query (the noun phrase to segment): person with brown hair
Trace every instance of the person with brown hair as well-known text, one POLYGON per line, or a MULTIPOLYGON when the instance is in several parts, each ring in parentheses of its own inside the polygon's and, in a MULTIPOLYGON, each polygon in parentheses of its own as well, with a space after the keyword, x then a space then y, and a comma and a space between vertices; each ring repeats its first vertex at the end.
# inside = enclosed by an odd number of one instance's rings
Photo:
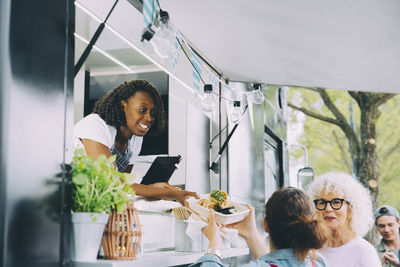
MULTIPOLYGON (((74 149, 84 148, 86 154, 94 158, 104 155, 109 158, 112 155, 116 155, 116 168, 121 172, 125 172, 130 173, 141 149, 144 134, 158 134, 163 131, 166 123, 165 114, 160 94, 154 86, 147 81, 143 80, 134 80, 129 82, 125 82, 112 90, 95 103, 93 113, 85 117, 75 124, 74 129, 74 149)), ((158 183, 150 185, 134 184, 132 186, 137 195, 152 198, 174 199, 184 204, 186 198, 193 196, 198 198, 197 193, 178 189, 166 183, 158 183)))
MULTIPOLYGON (((227 226, 238 230, 240 235, 245 239, 255 260, 243 266, 249 267, 254 266, 277 266, 281 267, 292 266, 319 266, 327 266, 323 258, 315 250, 323 247, 326 240, 325 234, 326 230, 318 221, 315 215, 315 211, 309 198, 305 193, 298 189, 293 187, 283 187, 272 194, 267 203, 265 209, 265 216, 263 222, 265 231, 269 234, 269 239, 271 252, 269 253, 264 239, 258 231, 256 225, 254 210, 249 204, 250 213, 243 221, 227 226)), ((222 238, 217 229, 214 216, 214 211, 210 210, 209 224, 202 230, 209 241, 209 248, 206 254, 191 266, 196 267, 223 266, 219 253, 222 246, 222 238)))
POLYGON ((399 267, 400 265, 399 259, 400 253, 400 237, 399 233, 400 225, 400 217, 399 213, 396 208, 388 205, 384 205, 376 209, 374 214, 375 218, 375 225, 379 232, 382 238, 379 243, 375 247, 382 262, 382 267, 393 267, 391 266, 399 267))

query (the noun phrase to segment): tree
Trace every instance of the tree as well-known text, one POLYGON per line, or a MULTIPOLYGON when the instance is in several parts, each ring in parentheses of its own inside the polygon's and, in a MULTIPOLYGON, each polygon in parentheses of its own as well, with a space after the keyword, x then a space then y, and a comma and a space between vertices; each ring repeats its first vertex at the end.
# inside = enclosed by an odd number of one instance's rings
POLYGON ((378 151, 378 163, 380 171, 379 192, 379 205, 389 204, 400 210, 400 197, 398 193, 400 190, 400 132, 400 112, 399 108, 400 104, 400 95, 397 95, 384 105, 382 105, 380 110, 382 114, 377 125, 377 133, 379 142, 378 151))
MULTIPOLYGON (((300 105, 296 105, 290 102, 287 104, 292 108, 301 112, 308 116, 335 126, 339 129, 347 142, 344 142, 339 133, 333 130, 340 156, 343 161, 342 168, 354 173, 361 183, 369 189, 371 193, 374 208, 378 206, 379 202, 379 182, 380 176, 378 164, 377 135, 377 128, 378 119, 381 115, 380 107, 396 95, 393 94, 360 92, 348 91, 347 93, 350 98, 354 100, 358 107, 359 122, 356 128, 349 119, 346 119, 345 112, 341 106, 341 100, 344 98, 335 98, 335 93, 330 93, 325 89, 306 89, 312 91, 314 96, 313 101, 300 105), (314 105, 319 102, 321 105, 314 105)), ((394 152, 400 143, 392 147, 385 149, 387 155, 394 152)))

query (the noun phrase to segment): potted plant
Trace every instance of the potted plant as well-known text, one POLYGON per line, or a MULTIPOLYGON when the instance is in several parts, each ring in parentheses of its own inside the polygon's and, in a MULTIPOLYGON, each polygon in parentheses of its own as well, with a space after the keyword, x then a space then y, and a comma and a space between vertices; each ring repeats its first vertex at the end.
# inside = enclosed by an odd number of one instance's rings
POLYGON ((126 209, 127 202, 131 199, 134 193, 130 185, 134 182, 134 174, 121 173, 114 169, 115 155, 108 158, 103 155, 95 159, 86 155, 84 149, 77 149, 75 153, 72 164, 72 187, 73 209, 71 216, 72 223, 71 258, 72 261, 92 261, 96 259, 104 229, 112 209, 122 212, 126 209))

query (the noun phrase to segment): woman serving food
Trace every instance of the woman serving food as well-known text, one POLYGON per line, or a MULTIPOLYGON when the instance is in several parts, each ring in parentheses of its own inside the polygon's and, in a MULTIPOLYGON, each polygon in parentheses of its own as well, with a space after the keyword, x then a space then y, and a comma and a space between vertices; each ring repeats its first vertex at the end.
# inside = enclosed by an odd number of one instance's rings
MULTIPOLYGON (((135 80, 126 82, 113 89, 96 102, 93 113, 80 120, 74 127, 74 145, 75 149, 83 147, 88 155, 94 158, 104 155, 108 157, 116 154, 116 167, 121 172, 125 172, 130 173, 134 163, 137 159, 142 145, 144 135, 149 134, 156 135, 161 133, 165 127, 165 114, 160 95, 156 88, 151 84, 144 80, 135 80)), ((173 199, 179 201, 182 205, 188 197, 193 196, 198 198, 197 193, 188 191, 181 190, 166 183, 156 183, 151 185, 132 184, 132 187, 139 196, 162 199, 173 199)))

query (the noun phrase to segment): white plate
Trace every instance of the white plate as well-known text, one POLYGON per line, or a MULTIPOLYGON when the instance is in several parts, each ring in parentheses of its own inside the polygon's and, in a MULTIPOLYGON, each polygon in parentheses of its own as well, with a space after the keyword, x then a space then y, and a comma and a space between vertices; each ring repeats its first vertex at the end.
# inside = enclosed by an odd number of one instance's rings
MULTIPOLYGON (((215 212, 215 216, 216 222, 217 222, 224 225, 230 224, 241 221, 242 220, 249 214, 250 210, 246 207, 237 203, 233 202, 232 203, 234 207, 235 207, 238 212, 233 214, 224 214, 217 212, 215 212)), ((206 219, 208 219, 209 213, 209 209, 203 207, 196 203, 200 200, 199 199, 191 198, 190 197, 187 201, 188 204, 190 209, 197 213, 202 217, 206 219)))

